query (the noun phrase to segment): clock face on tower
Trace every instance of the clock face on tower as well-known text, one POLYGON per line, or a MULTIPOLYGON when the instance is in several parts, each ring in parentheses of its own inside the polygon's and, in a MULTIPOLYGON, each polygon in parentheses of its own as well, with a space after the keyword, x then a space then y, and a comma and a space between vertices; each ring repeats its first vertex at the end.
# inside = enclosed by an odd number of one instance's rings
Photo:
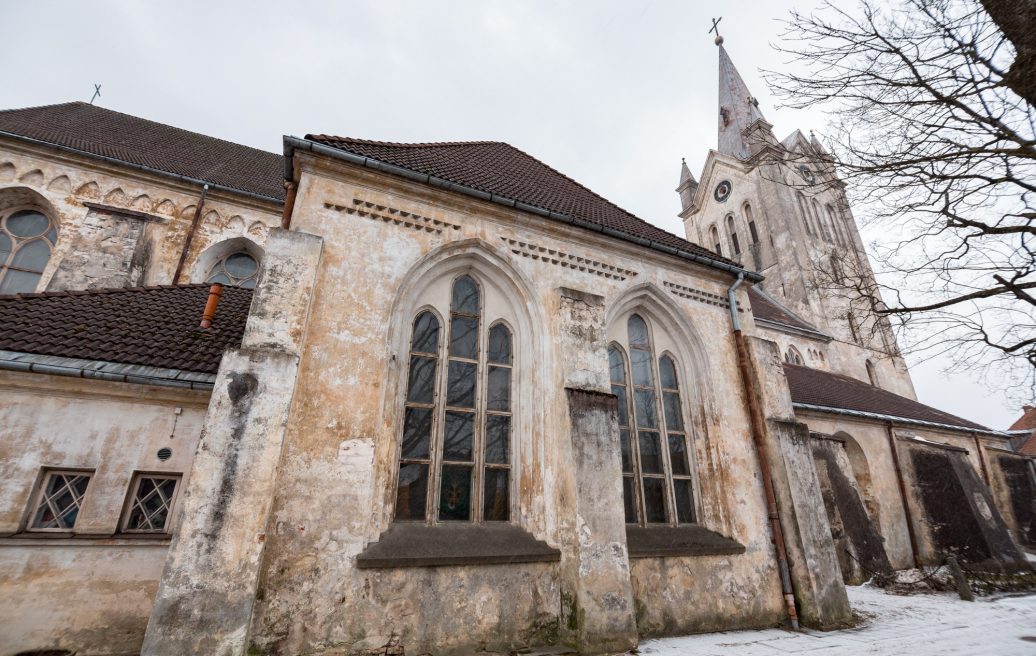
POLYGON ((805 164, 798 166, 798 170, 803 179, 809 184, 811 185, 815 183, 816 179, 814 174, 805 164))
POLYGON ((727 180, 722 180, 716 187, 714 193, 714 198, 719 202, 725 202, 729 197, 732 190, 732 186, 731 182, 727 180))

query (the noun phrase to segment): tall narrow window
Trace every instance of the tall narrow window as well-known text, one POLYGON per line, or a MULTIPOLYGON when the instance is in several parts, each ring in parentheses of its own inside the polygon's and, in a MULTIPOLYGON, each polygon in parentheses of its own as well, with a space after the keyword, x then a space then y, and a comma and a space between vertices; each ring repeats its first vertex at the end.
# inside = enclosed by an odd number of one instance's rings
POLYGON ((815 220, 820 229, 822 236, 825 241, 831 242, 832 240, 829 229, 821 213, 819 204, 815 198, 810 200, 810 202, 815 220))
POLYGON ((811 236, 814 234, 809 215, 809 211, 803 194, 798 193, 797 198, 800 212, 807 234, 811 236))
POLYGON ((826 205, 826 209, 828 220, 834 232, 835 238, 838 244, 844 246, 846 245, 843 232, 844 226, 841 226, 834 208, 830 203, 826 205))
POLYGON ((756 225, 751 207, 747 202, 743 208, 748 227, 750 239, 753 245, 758 244, 760 240, 758 234, 756 225))
POLYGON ((736 228, 736 223, 733 215, 728 215, 726 218, 726 225, 728 233, 730 237, 732 251, 735 256, 740 255, 741 249, 736 228))
POLYGON ((875 366, 872 361, 868 359, 865 363, 866 369, 871 386, 880 387, 879 380, 875 366))
POLYGON ((719 232, 716 226, 712 225, 710 228, 709 233, 710 239, 713 245, 713 250, 716 254, 721 256, 723 255, 722 246, 720 239, 719 232))
POLYGON ((634 314, 628 318, 629 376, 622 348, 614 344, 609 347, 609 360, 613 392, 619 399, 619 417, 625 514, 627 523, 648 524, 674 524, 694 522, 693 482, 688 437, 685 427, 675 360, 667 354, 655 360, 648 325, 640 315, 634 314))
POLYGON ((509 521, 511 504, 512 382, 514 359, 512 334, 505 324, 497 322, 484 332, 482 294, 478 283, 469 275, 456 278, 452 287, 447 340, 440 340, 438 320, 430 310, 420 313, 415 321, 411 343, 409 372, 404 411, 395 517, 400 520, 422 520, 434 522, 473 521, 509 521), (445 371, 439 372, 438 361, 445 361, 445 371))
POLYGON ((847 315, 847 321, 851 336, 854 342, 858 344, 862 344, 860 330, 860 328, 853 313, 850 311, 847 315))
POLYGON ((52 221, 46 214, 34 209, 21 209, 6 215, 0 214, 0 294, 27 293, 35 292, 57 239, 57 231, 52 221))

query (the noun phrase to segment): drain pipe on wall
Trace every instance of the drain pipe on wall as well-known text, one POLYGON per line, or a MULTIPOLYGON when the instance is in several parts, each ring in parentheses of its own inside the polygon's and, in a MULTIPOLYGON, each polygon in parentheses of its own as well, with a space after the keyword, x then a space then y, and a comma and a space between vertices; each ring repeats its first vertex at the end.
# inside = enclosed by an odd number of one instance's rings
POLYGON ((194 214, 191 225, 187 234, 183 247, 173 278, 173 284, 179 284, 185 262, 192 242, 201 218, 201 214, 209 188, 209 184, 205 184, 202 189, 194 214))
POLYGON ((770 470, 770 466, 764 442, 765 424, 753 381, 750 375, 747 350, 741 328, 736 299, 736 293, 744 280, 744 272, 739 272, 736 280, 728 290, 727 295, 738 361, 740 375, 746 396, 749 411, 752 437, 760 468, 766 502, 778 564, 784 600, 792 630, 799 630, 799 623, 791 579, 786 547, 770 470))

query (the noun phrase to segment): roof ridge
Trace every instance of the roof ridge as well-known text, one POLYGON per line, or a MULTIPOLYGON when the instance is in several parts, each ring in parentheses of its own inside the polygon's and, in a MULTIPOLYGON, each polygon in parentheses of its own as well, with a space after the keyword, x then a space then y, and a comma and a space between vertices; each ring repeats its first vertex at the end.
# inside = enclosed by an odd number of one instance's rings
POLYGON ((171 289, 195 289, 212 287, 210 283, 189 283, 185 284, 175 284, 129 287, 104 288, 77 290, 49 291, 30 293, 0 294, 0 301, 29 299, 36 298, 58 298, 74 296, 100 295, 125 292, 144 292, 171 289))
POLYGON ((365 139, 319 133, 321 134, 307 134, 305 138, 309 140, 318 140, 322 139, 352 142, 360 144, 404 148, 450 147, 476 145, 501 145, 508 146, 507 142, 488 140, 454 141, 432 142, 395 142, 365 139))
POLYGON ((75 105, 82 105, 87 103, 80 101, 67 101, 67 102, 38 105, 15 108, 0 109, 0 114, 30 110, 45 109, 75 105))

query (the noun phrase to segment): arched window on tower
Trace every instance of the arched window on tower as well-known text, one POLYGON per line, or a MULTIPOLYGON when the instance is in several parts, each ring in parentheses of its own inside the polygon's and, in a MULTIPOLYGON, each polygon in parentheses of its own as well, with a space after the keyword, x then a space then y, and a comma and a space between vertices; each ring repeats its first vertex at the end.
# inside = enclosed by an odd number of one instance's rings
POLYGON ((619 401, 619 419, 625 519, 627 523, 640 525, 659 524, 675 525, 696 522, 691 451, 684 417, 677 361, 669 354, 664 352, 656 361, 648 324, 639 314, 631 314, 627 322, 628 360, 623 346, 613 343, 608 350, 612 391, 619 401))
POLYGON ((728 214, 726 218, 726 226, 730 240, 733 255, 738 257, 741 253, 741 248, 737 232, 735 219, 732 214, 728 214))
POLYGON ((513 345, 511 330, 502 322, 495 322, 485 331, 481 287, 472 276, 462 275, 452 283, 447 339, 440 339, 439 318, 430 309, 420 312, 413 323, 400 452, 395 519, 440 522, 463 521, 472 522, 509 521, 511 501, 510 487, 513 345), (439 362, 445 362, 445 372, 440 372, 439 362))
POLYGON ((759 237, 751 206, 747 203, 744 203, 743 209, 749 232, 750 239, 752 244, 755 245, 759 243, 759 237))
POLYGON ((835 238, 838 244, 842 246, 846 246, 846 242, 844 234, 844 227, 838 219, 836 210, 832 204, 828 203, 826 209, 828 220, 834 232, 835 238))
POLYGON ((876 387, 880 387, 880 384, 876 368, 873 362, 869 358, 865 364, 870 384, 876 387))
POLYGON ((822 236, 825 241, 831 242, 832 238, 828 226, 821 213, 819 204, 814 197, 810 202, 815 220, 820 229, 822 236))
POLYGON ((853 313, 849 312, 847 315, 847 322, 851 336, 854 342, 862 345, 860 329, 859 325, 853 313))
POLYGON ((31 293, 36 291, 57 240, 57 230, 54 221, 45 213, 34 207, 16 207, 0 213, 0 294, 31 293))
POLYGON ((805 229, 808 235, 812 236, 814 233, 809 214, 809 212, 804 195, 800 192, 797 193, 797 198, 799 209, 805 229))
POLYGON ((723 255, 722 246, 718 229, 715 225, 712 225, 709 230, 710 240, 713 246, 713 250, 716 254, 721 256, 723 255))

